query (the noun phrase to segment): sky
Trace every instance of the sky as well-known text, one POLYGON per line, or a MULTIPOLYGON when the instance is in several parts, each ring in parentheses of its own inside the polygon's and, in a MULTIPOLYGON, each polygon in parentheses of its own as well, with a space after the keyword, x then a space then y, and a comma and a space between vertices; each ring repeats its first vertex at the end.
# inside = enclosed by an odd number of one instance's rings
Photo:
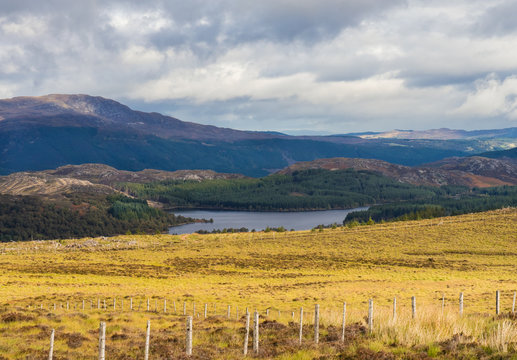
POLYGON ((187 121, 239 129, 301 133, 341 133, 398 129, 420 130, 445 127, 457 129, 485 129, 517 126, 517 1, 513 0, 406 0, 227 0, 122 1, 118 0, 1 0, 0 8, 0 98, 43 95, 53 93, 81 93, 114 99, 138 110, 160 112, 187 121))

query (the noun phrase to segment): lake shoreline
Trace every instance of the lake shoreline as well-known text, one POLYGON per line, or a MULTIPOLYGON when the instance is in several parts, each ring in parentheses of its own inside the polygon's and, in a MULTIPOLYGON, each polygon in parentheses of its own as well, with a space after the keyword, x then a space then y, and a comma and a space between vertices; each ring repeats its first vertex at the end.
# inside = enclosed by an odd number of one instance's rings
POLYGON ((200 222, 171 227, 169 229, 169 234, 186 234, 200 231, 207 232, 228 229, 238 229, 245 228, 249 230, 261 231, 267 228, 284 228, 287 230, 309 230, 320 225, 342 224, 347 215, 352 212, 365 210, 369 207, 356 207, 358 208, 303 211, 258 211, 228 210, 186 209, 182 211, 177 210, 174 214, 192 218, 212 219, 212 222, 200 222))

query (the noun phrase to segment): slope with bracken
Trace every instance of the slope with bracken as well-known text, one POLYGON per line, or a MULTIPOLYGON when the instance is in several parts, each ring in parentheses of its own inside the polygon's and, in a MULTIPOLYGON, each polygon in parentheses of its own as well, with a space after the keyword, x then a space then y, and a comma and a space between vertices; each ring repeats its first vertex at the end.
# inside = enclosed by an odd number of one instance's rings
POLYGON ((298 170, 313 169, 341 170, 345 169, 366 170, 377 172, 401 182, 417 185, 439 186, 444 185, 459 185, 473 187, 484 187, 506 185, 517 185, 517 165, 510 162, 476 157, 477 158, 453 159, 423 167, 411 167, 394 164, 379 160, 369 159, 340 158, 320 159, 308 162, 300 162, 283 169, 278 173, 287 174, 298 170), (460 160, 464 160, 463 164, 469 162, 473 163, 484 164, 484 166, 461 166, 460 160), (489 168, 497 169, 499 170, 490 172, 489 168))

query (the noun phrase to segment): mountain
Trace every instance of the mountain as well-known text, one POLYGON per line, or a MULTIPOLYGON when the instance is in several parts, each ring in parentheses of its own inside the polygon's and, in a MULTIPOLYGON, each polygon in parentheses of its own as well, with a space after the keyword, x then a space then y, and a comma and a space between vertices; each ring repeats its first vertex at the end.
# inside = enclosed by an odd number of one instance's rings
POLYGON ((473 158, 451 158, 421 167, 411 167, 394 164, 383 161, 372 159, 334 158, 317 160, 309 162, 298 162, 278 172, 282 174, 291 174, 297 171, 311 169, 342 170, 346 169, 365 170, 376 172, 403 183, 434 186, 449 185, 458 185, 472 187, 485 187, 505 185, 517 185, 517 164, 486 158, 475 157, 473 158))
POLYGON ((502 129, 480 130, 469 131, 465 130, 457 130, 445 128, 426 130, 419 131, 417 130, 395 130, 384 132, 373 132, 353 133, 347 134, 360 137, 366 139, 377 139, 381 138, 402 139, 432 139, 437 140, 470 139, 502 139, 504 138, 513 139, 517 138, 517 127, 510 128, 502 129))
POLYGON ((327 136, 289 136, 282 133, 242 131, 192 123, 156 113, 139 112, 113 100, 85 95, 47 95, 39 97, 22 97, 0 100, 0 174, 9 174, 14 172, 43 170, 71 164, 97 163, 104 164, 123 170, 134 171, 153 169, 172 171, 186 169, 200 169, 226 173, 241 173, 248 176, 264 176, 299 161, 310 161, 320 158, 341 157, 378 159, 398 164, 411 166, 434 161, 453 156, 467 156, 504 147, 481 139, 438 140, 430 139, 368 139, 349 135, 327 136))
POLYGON ((503 159, 514 162, 517 162, 517 147, 514 147, 514 148, 506 150, 488 152, 480 154, 480 155, 485 157, 499 159, 503 159))

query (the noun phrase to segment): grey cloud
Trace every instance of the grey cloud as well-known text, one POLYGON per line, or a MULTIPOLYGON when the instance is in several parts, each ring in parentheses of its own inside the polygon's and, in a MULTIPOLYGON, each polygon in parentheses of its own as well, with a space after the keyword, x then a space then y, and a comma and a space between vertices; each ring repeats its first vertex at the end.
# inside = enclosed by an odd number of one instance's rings
POLYGON ((517 11, 517 2, 513 0, 506 0, 494 6, 490 7, 487 11, 483 13, 481 17, 477 19, 476 23, 473 27, 477 35, 484 36, 494 36, 503 35, 516 32, 517 28, 517 23, 516 19, 517 11))

